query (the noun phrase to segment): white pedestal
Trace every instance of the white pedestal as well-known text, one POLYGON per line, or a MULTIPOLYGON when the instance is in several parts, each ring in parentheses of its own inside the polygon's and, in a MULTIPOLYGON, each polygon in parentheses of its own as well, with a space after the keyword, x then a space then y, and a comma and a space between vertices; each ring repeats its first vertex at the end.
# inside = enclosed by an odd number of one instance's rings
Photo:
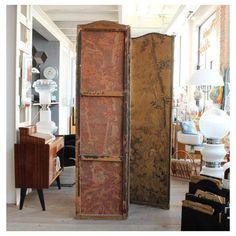
POLYGON ((40 121, 36 123, 37 128, 37 132, 43 133, 52 134, 56 132, 58 128, 57 127, 55 124, 55 122, 51 121, 51 111, 48 107, 48 110, 40 110, 40 121))

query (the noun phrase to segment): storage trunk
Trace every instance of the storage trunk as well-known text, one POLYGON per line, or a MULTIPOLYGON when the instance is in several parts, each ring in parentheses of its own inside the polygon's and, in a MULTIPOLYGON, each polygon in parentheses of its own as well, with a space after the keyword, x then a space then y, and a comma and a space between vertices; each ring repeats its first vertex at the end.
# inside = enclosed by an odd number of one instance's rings
POLYGON ((174 37, 155 33, 151 33, 140 37, 132 39, 131 62, 131 138, 130 183, 130 196, 131 202, 156 206, 168 209, 169 205, 170 177, 171 130, 172 89, 173 52, 173 45, 174 37))
POLYGON ((128 26, 106 21, 100 21, 78 27, 77 52, 77 84, 76 91, 77 95, 76 124, 76 185, 76 216, 79 218, 96 218, 123 219, 127 217, 128 211, 128 187, 129 155, 129 57, 130 31, 128 26))

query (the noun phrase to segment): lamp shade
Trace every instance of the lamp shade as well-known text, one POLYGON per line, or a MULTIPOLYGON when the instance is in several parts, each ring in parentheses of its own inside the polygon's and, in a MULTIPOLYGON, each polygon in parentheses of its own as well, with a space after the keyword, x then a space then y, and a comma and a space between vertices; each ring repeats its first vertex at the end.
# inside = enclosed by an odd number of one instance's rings
POLYGON ((217 108, 213 108, 209 110, 205 112, 204 112, 199 121, 199 126, 200 130, 206 138, 217 139, 221 139, 228 134, 228 133, 230 129, 230 123, 229 116, 222 110, 217 108))
POLYGON ((209 69, 199 69, 201 70, 196 70, 193 74, 191 78, 187 83, 189 85, 204 86, 202 85, 209 86, 207 85, 214 86, 224 86, 224 84, 222 76, 217 71, 209 69))

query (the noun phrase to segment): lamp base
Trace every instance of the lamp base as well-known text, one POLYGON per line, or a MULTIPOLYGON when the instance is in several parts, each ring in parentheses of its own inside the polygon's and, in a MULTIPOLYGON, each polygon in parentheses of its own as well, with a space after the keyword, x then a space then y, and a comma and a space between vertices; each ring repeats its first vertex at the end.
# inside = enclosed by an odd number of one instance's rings
POLYGON ((41 133, 50 134, 56 133, 55 132, 57 131, 57 127, 53 121, 44 122, 40 121, 37 124, 36 122, 37 132, 41 133))
POLYGON ((210 176, 223 179, 224 175, 223 172, 223 168, 221 167, 221 163, 224 159, 224 157, 226 153, 224 146, 225 145, 218 142, 214 143, 212 143, 212 138, 209 142, 204 144, 204 147, 201 152, 202 154, 203 160, 205 163, 206 164, 202 167, 202 171, 199 173, 201 174, 210 176))
POLYGON ((203 157, 203 160, 206 162, 212 163, 212 164, 217 162, 220 163, 223 161, 226 154, 225 147, 224 149, 224 144, 220 143, 215 144, 209 143, 204 143, 203 145, 204 147, 201 152, 203 157))
POLYGON ((57 127, 55 123, 51 119, 51 112, 49 108, 47 109, 49 110, 40 110, 40 121, 36 123, 37 131, 37 132, 49 134, 52 134, 56 132, 58 128, 57 127))
POLYGON ((223 167, 215 168, 211 168, 204 166, 203 166, 201 171, 200 173, 201 175, 205 175, 218 178, 223 179, 224 176, 223 167))

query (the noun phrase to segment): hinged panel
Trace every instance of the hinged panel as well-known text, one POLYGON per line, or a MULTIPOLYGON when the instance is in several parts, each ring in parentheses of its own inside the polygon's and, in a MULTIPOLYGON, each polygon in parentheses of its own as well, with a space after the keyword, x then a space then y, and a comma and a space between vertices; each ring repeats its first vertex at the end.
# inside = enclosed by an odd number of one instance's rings
POLYGON ((76 115, 77 119, 76 152, 77 179, 76 216, 79 218, 126 218, 128 211, 128 172, 129 128, 129 60, 128 56, 130 35, 129 27, 111 22, 100 21, 78 27, 77 62, 77 104, 76 115))
POLYGON ((131 68, 132 72, 131 101, 131 145, 130 178, 130 194, 131 202, 156 206, 164 208, 169 208, 170 174, 171 129, 172 86, 173 54, 173 45, 174 37, 160 34, 151 33, 137 38, 132 39, 132 51, 131 68))

